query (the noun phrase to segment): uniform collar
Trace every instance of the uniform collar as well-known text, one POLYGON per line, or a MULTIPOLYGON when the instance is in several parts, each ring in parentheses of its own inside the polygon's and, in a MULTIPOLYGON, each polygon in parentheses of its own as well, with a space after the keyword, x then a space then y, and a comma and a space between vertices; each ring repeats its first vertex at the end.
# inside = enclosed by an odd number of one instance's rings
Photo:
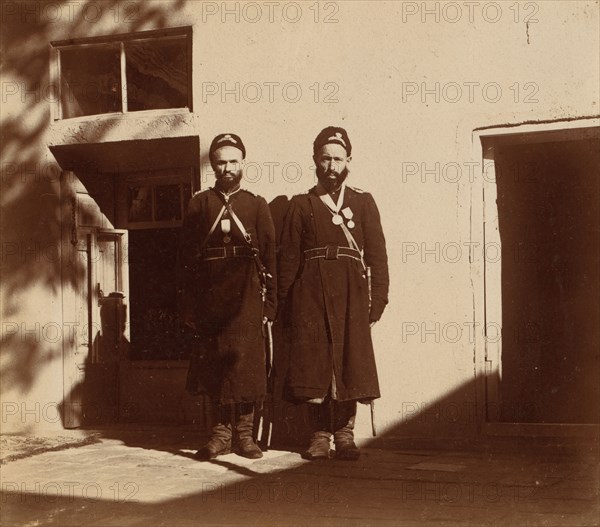
POLYGON ((241 191, 242 189, 240 185, 238 184, 236 188, 233 190, 227 193, 224 192, 215 186, 216 187, 212 187, 212 190, 221 196, 227 201, 234 195, 241 191))
POLYGON ((319 196, 326 194, 330 194, 334 200, 336 200, 342 190, 342 189, 346 187, 346 182, 344 181, 340 187, 336 192, 332 194, 328 192, 322 184, 321 182, 318 182, 315 188, 315 193, 319 196))
POLYGON ((340 210, 343 206, 343 204, 346 200, 345 196, 346 194, 346 185, 344 181, 338 191, 333 194, 329 193, 320 182, 319 182, 315 188, 315 192, 320 199, 326 204, 329 209, 336 212, 340 210))

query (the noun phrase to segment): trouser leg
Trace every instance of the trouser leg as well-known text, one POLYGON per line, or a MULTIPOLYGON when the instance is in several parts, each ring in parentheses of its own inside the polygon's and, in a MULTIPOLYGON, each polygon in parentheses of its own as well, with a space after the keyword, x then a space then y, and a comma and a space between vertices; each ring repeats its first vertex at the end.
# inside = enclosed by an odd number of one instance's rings
POLYGON ((254 417, 255 403, 238 403, 235 408, 236 414, 235 425, 239 454, 246 458, 255 459, 263 457, 262 452, 254 440, 254 417))
POLYGON ((360 452, 354 441, 354 430, 357 407, 356 401, 333 401, 333 421, 334 441, 336 449, 336 458, 347 460, 355 460, 359 458, 360 452))
POLYGON ((231 453, 232 433, 232 425, 231 421, 232 409, 232 405, 223 405, 213 402, 211 405, 211 418, 212 426, 210 439, 201 449, 196 452, 196 458, 206 460, 213 459, 220 455, 231 453))

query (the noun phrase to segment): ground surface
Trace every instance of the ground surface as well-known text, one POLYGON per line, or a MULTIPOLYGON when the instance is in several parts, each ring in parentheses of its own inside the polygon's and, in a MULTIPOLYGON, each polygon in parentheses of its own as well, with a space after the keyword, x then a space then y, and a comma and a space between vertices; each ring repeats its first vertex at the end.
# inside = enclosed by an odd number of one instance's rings
POLYGON ((485 526, 598 526, 600 515, 598 457, 593 448, 580 445, 576 448, 548 446, 542 441, 458 446, 445 443, 388 439, 383 443, 369 443, 358 462, 335 461, 309 462, 302 460, 297 452, 270 450, 263 459, 251 461, 230 453, 211 462, 197 462, 191 457, 202 438, 189 431, 140 430, 136 431, 109 431, 83 436, 23 439, 16 436, 2 436, 3 456, 9 460, 0 467, 2 492, 1 526, 138 526, 257 525, 364 526, 368 525, 485 526))
POLYGON ((11 461, 28 457, 49 451, 61 450, 81 446, 99 441, 98 434, 77 434, 37 435, 13 434, 0 435, 0 464, 4 464, 11 461))

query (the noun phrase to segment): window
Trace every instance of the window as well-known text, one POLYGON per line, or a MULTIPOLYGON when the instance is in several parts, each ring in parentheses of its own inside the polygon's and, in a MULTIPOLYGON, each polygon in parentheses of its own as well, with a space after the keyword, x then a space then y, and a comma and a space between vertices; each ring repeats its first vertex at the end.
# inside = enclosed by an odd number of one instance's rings
POLYGON ((128 111, 174 108, 183 108, 188 106, 188 90, 187 53, 186 42, 180 38, 134 41, 125 44, 125 54, 127 86, 127 97, 128 111))
POLYGON ((127 228, 132 229, 164 228, 180 226, 182 222, 185 209, 191 197, 192 191, 191 177, 192 169, 173 169, 166 171, 156 171, 129 175, 127 179, 127 228))
POLYGON ((190 167, 143 171, 125 174, 120 183, 123 196, 123 206, 129 237, 128 251, 131 339, 129 358, 133 360, 174 360, 187 359, 193 343, 189 341, 190 336, 179 317, 177 305, 177 258, 180 230, 185 210, 191 198, 194 169, 190 167))
POLYGON ((59 53, 60 60, 61 82, 60 88, 62 116, 66 118, 105 113, 120 112, 122 108, 121 91, 121 74, 119 64, 119 46, 95 47, 65 49, 59 53))
POLYGON ((87 39, 76 42, 69 41, 53 43, 57 56, 57 69, 59 80, 59 105, 58 118, 69 118, 102 114, 135 112, 144 110, 191 109, 191 32, 188 27, 177 30, 139 33, 101 39, 87 39))

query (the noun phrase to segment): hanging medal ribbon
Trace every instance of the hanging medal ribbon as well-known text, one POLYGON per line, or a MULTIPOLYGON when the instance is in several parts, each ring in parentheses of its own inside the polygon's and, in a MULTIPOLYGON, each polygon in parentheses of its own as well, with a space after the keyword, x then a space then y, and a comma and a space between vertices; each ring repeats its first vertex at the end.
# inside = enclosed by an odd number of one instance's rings
POLYGON ((339 196, 336 204, 329 193, 324 193, 319 197, 327 207, 333 214, 332 219, 333 224, 338 225, 343 224, 343 217, 339 213, 341 207, 343 203, 345 190, 345 184, 342 184, 339 196))
POLYGON ((353 211, 349 208, 351 207, 346 207, 341 211, 343 215, 347 220, 348 218, 347 227, 350 229, 354 228, 355 224, 353 220, 353 211))
POLYGON ((224 235, 223 239, 224 243, 229 243, 231 240, 231 236, 230 238, 229 234, 231 231, 231 223, 230 219, 222 219, 220 223, 221 223, 221 231, 222 231, 224 235))
POLYGON ((328 193, 324 193, 319 196, 322 201, 327 207, 332 214, 332 222, 336 225, 340 226, 347 240, 350 247, 358 251, 361 257, 361 264, 366 271, 366 265, 364 261, 364 252, 359 246, 349 229, 355 228, 355 223, 353 220, 353 212, 349 206, 340 211, 343 201, 345 188, 345 184, 342 184, 340 194, 336 204, 328 193), (343 217, 349 220, 347 225, 343 222, 343 217))

